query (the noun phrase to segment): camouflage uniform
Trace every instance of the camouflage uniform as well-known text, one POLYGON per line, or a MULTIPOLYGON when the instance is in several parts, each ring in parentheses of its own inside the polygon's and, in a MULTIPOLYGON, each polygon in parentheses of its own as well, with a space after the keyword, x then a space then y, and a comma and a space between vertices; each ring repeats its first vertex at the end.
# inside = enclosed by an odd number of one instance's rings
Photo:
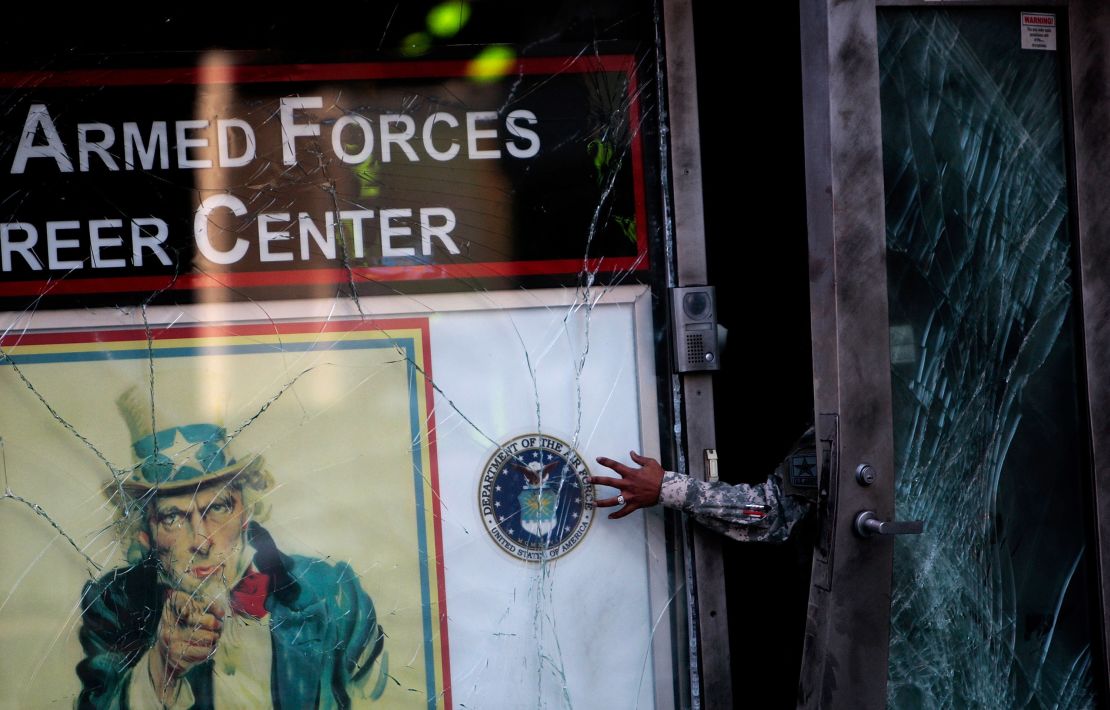
POLYGON ((780 472, 776 470, 764 483, 751 485, 701 481, 684 475, 668 471, 663 478, 660 501, 664 506, 682 511, 693 516, 702 525, 736 540, 748 542, 781 542, 786 540, 794 527, 809 511, 811 504, 806 498, 783 494, 780 472))

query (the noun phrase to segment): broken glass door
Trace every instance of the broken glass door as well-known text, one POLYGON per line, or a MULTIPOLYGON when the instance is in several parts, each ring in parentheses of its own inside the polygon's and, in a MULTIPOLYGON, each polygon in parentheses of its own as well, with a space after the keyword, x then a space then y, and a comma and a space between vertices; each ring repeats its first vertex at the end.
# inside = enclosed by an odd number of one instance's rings
POLYGON ((1062 87, 1063 14, 1002 9, 879 9, 878 20, 883 162, 885 186, 896 506, 899 519, 924 520, 926 534, 896 539, 891 617, 888 700, 891 708, 944 707, 1070 708, 1094 706, 1096 683, 1091 660, 1099 655, 1088 519, 1086 440, 1082 409, 1062 87))

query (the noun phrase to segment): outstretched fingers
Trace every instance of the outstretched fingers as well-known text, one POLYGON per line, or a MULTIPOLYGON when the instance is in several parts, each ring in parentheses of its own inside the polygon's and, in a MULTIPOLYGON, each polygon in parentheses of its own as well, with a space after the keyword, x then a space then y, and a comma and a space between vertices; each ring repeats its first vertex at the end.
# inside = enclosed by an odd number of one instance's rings
POLYGON ((620 479, 602 476, 591 476, 590 480, 592 484, 616 488, 621 494, 614 498, 598 499, 595 504, 599 507, 625 506, 608 516, 613 519, 621 518, 641 508, 653 506, 659 501, 664 470, 657 460, 630 451, 629 455, 638 466, 634 468, 605 457, 598 457, 597 462, 622 476, 620 479))
POLYGON ((620 505, 624 506, 619 510, 612 513, 608 516, 611 519, 617 519, 627 515, 643 506, 638 503, 624 499, 622 494, 621 496, 595 500, 596 507, 603 508, 612 507, 620 505))
POLYGON ((644 506, 630 502, 622 508, 608 515, 608 519, 618 519, 628 515, 644 506))
POLYGON ((623 490, 629 485, 627 481, 623 479, 601 476, 590 476, 589 478, 590 482, 596 485, 600 485, 623 490))
POLYGON ((597 462, 602 465, 613 470, 620 475, 626 477, 635 472, 635 470, 624 464, 606 457, 597 457, 597 462))

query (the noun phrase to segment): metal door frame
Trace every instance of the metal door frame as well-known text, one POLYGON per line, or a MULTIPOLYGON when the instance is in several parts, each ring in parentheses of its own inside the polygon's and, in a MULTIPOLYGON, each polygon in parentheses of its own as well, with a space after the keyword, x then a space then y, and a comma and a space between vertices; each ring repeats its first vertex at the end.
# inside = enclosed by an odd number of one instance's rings
MULTIPOLYGON (((668 269, 667 286, 678 287, 708 284, 694 41, 692 0, 662 0, 662 14, 665 48, 665 68, 666 110, 660 121, 668 140, 663 141, 664 160, 663 199, 673 220, 668 242, 673 238, 673 272, 668 269)), ((688 624, 692 638, 689 697, 692 706, 726 710, 733 707, 733 698, 722 543, 718 536, 695 525, 682 525, 685 538, 688 624)), ((706 372, 672 375, 672 390, 681 393, 674 412, 675 421, 683 424, 677 436, 678 465, 682 472, 706 480, 707 474, 700 464, 704 450, 716 448, 712 374, 706 372)))
POLYGON ((814 554, 798 701, 801 707, 880 707, 884 705, 893 545, 889 539, 863 540, 853 537, 850 520, 856 511, 871 510, 887 520, 893 516, 893 457, 885 254, 885 231, 876 17, 874 1, 801 0, 801 14, 805 156, 815 410, 822 478, 819 539, 814 554), (865 462, 878 472, 876 483, 867 487, 856 485, 849 472, 865 462), (870 343, 868 348, 840 351, 838 343, 870 343), (873 668, 882 668, 881 682, 875 681, 873 668))
POLYGON ((1087 413, 1090 430, 1093 512, 1101 615, 1099 660, 1103 686, 1101 690, 1104 701, 1110 699, 1110 653, 1107 646, 1110 641, 1110 370, 1106 365, 1110 360, 1110 210, 1106 195, 1110 193, 1110 58, 1110 6, 1100 0, 1073 0, 1067 4, 1069 41, 1070 115, 1072 137, 1073 221, 1077 231, 1079 274, 1082 303, 1081 323, 1085 361, 1082 372, 1086 382, 1087 413))

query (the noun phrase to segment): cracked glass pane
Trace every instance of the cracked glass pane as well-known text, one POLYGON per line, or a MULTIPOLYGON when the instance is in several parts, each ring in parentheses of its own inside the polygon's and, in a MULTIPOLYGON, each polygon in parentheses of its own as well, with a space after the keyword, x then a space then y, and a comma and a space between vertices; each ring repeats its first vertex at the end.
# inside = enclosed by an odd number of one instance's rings
POLYGON ((659 510, 612 522, 594 511, 593 458, 635 448, 661 458, 669 446, 669 379, 657 375, 656 297, 665 277, 663 211, 656 13, 650 3, 572 3, 520 13, 516 4, 451 2, 384 5, 345 17, 288 15, 265 19, 232 10, 218 18, 172 13, 57 19, 32 9, 28 27, 52 22, 51 37, 6 35, 0 70, 0 350, 2 499, 0 529, 18 544, 0 558, 0 705, 107 707, 673 707, 684 660, 685 591, 659 510))
MULTIPOLYGON (((1093 707, 1092 648, 1096 626, 1083 510, 1086 469, 1079 405, 1060 60, 1044 43, 1023 49, 1023 13, 1013 10, 882 10, 879 15, 881 80, 898 517, 926 521, 926 535, 897 541, 892 609, 889 701, 891 707, 1093 707)), ((1040 26, 1052 15, 1034 13, 1040 26)))

